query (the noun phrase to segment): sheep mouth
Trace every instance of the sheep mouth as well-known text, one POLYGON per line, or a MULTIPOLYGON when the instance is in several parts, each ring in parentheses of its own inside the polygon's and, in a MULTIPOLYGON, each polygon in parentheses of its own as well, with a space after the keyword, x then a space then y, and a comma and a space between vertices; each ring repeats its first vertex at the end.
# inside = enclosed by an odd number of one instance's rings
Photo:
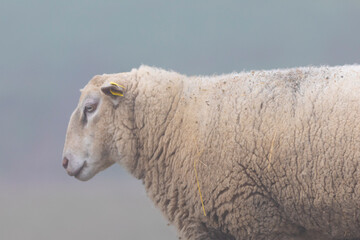
POLYGON ((76 178, 78 178, 78 176, 79 176, 86 165, 86 162, 84 162, 82 166, 75 172, 73 176, 76 178))

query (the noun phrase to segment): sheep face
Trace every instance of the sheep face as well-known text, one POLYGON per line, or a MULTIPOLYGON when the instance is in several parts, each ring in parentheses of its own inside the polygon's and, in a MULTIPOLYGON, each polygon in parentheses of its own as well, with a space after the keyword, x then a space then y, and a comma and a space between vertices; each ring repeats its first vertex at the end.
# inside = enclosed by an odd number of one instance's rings
POLYGON ((112 165, 121 157, 117 149, 114 138, 119 138, 113 135, 119 130, 114 124, 116 109, 121 108, 124 87, 118 84, 102 79, 103 77, 98 76, 89 82, 89 83, 82 91, 79 102, 77 107, 71 116, 66 135, 66 139, 63 152, 63 166, 69 175, 83 181, 89 180, 96 174, 112 165))

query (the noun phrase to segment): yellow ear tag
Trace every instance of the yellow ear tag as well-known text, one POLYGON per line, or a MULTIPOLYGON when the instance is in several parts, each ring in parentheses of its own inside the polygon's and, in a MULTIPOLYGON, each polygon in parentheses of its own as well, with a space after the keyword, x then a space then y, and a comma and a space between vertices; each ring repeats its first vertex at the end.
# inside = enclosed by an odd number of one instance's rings
MULTIPOLYGON (((125 87, 114 82, 110 82, 110 84, 121 88, 125 89, 125 87)), ((123 94, 115 92, 110 89, 111 94, 114 95, 119 96, 123 96, 123 94)))

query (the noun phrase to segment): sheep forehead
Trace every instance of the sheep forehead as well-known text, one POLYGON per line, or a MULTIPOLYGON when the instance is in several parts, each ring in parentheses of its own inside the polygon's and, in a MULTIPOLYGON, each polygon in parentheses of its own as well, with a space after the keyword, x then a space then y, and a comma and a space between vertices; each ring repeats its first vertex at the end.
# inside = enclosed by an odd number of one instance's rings
POLYGON ((105 74, 101 75, 96 75, 91 79, 87 85, 88 86, 92 86, 99 87, 106 81, 107 77, 107 75, 105 74))
POLYGON ((80 89, 81 93, 79 101, 79 105, 83 105, 81 104, 88 99, 95 98, 98 96, 96 95, 100 95, 100 89, 101 88, 97 87, 87 85, 82 89, 81 90, 80 89))
POLYGON ((86 84, 84 88, 80 89, 81 94, 80 98, 79 103, 83 102, 84 100, 85 99, 92 95, 94 96, 96 93, 100 92, 100 88, 106 80, 107 78, 102 75, 96 75, 86 84))

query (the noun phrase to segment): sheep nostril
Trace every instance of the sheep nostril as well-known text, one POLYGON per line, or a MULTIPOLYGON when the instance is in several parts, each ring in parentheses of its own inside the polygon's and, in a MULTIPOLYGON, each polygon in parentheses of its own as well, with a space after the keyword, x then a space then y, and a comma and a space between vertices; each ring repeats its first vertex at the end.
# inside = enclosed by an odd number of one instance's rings
POLYGON ((67 168, 69 160, 65 157, 64 156, 62 164, 65 169, 67 168))

